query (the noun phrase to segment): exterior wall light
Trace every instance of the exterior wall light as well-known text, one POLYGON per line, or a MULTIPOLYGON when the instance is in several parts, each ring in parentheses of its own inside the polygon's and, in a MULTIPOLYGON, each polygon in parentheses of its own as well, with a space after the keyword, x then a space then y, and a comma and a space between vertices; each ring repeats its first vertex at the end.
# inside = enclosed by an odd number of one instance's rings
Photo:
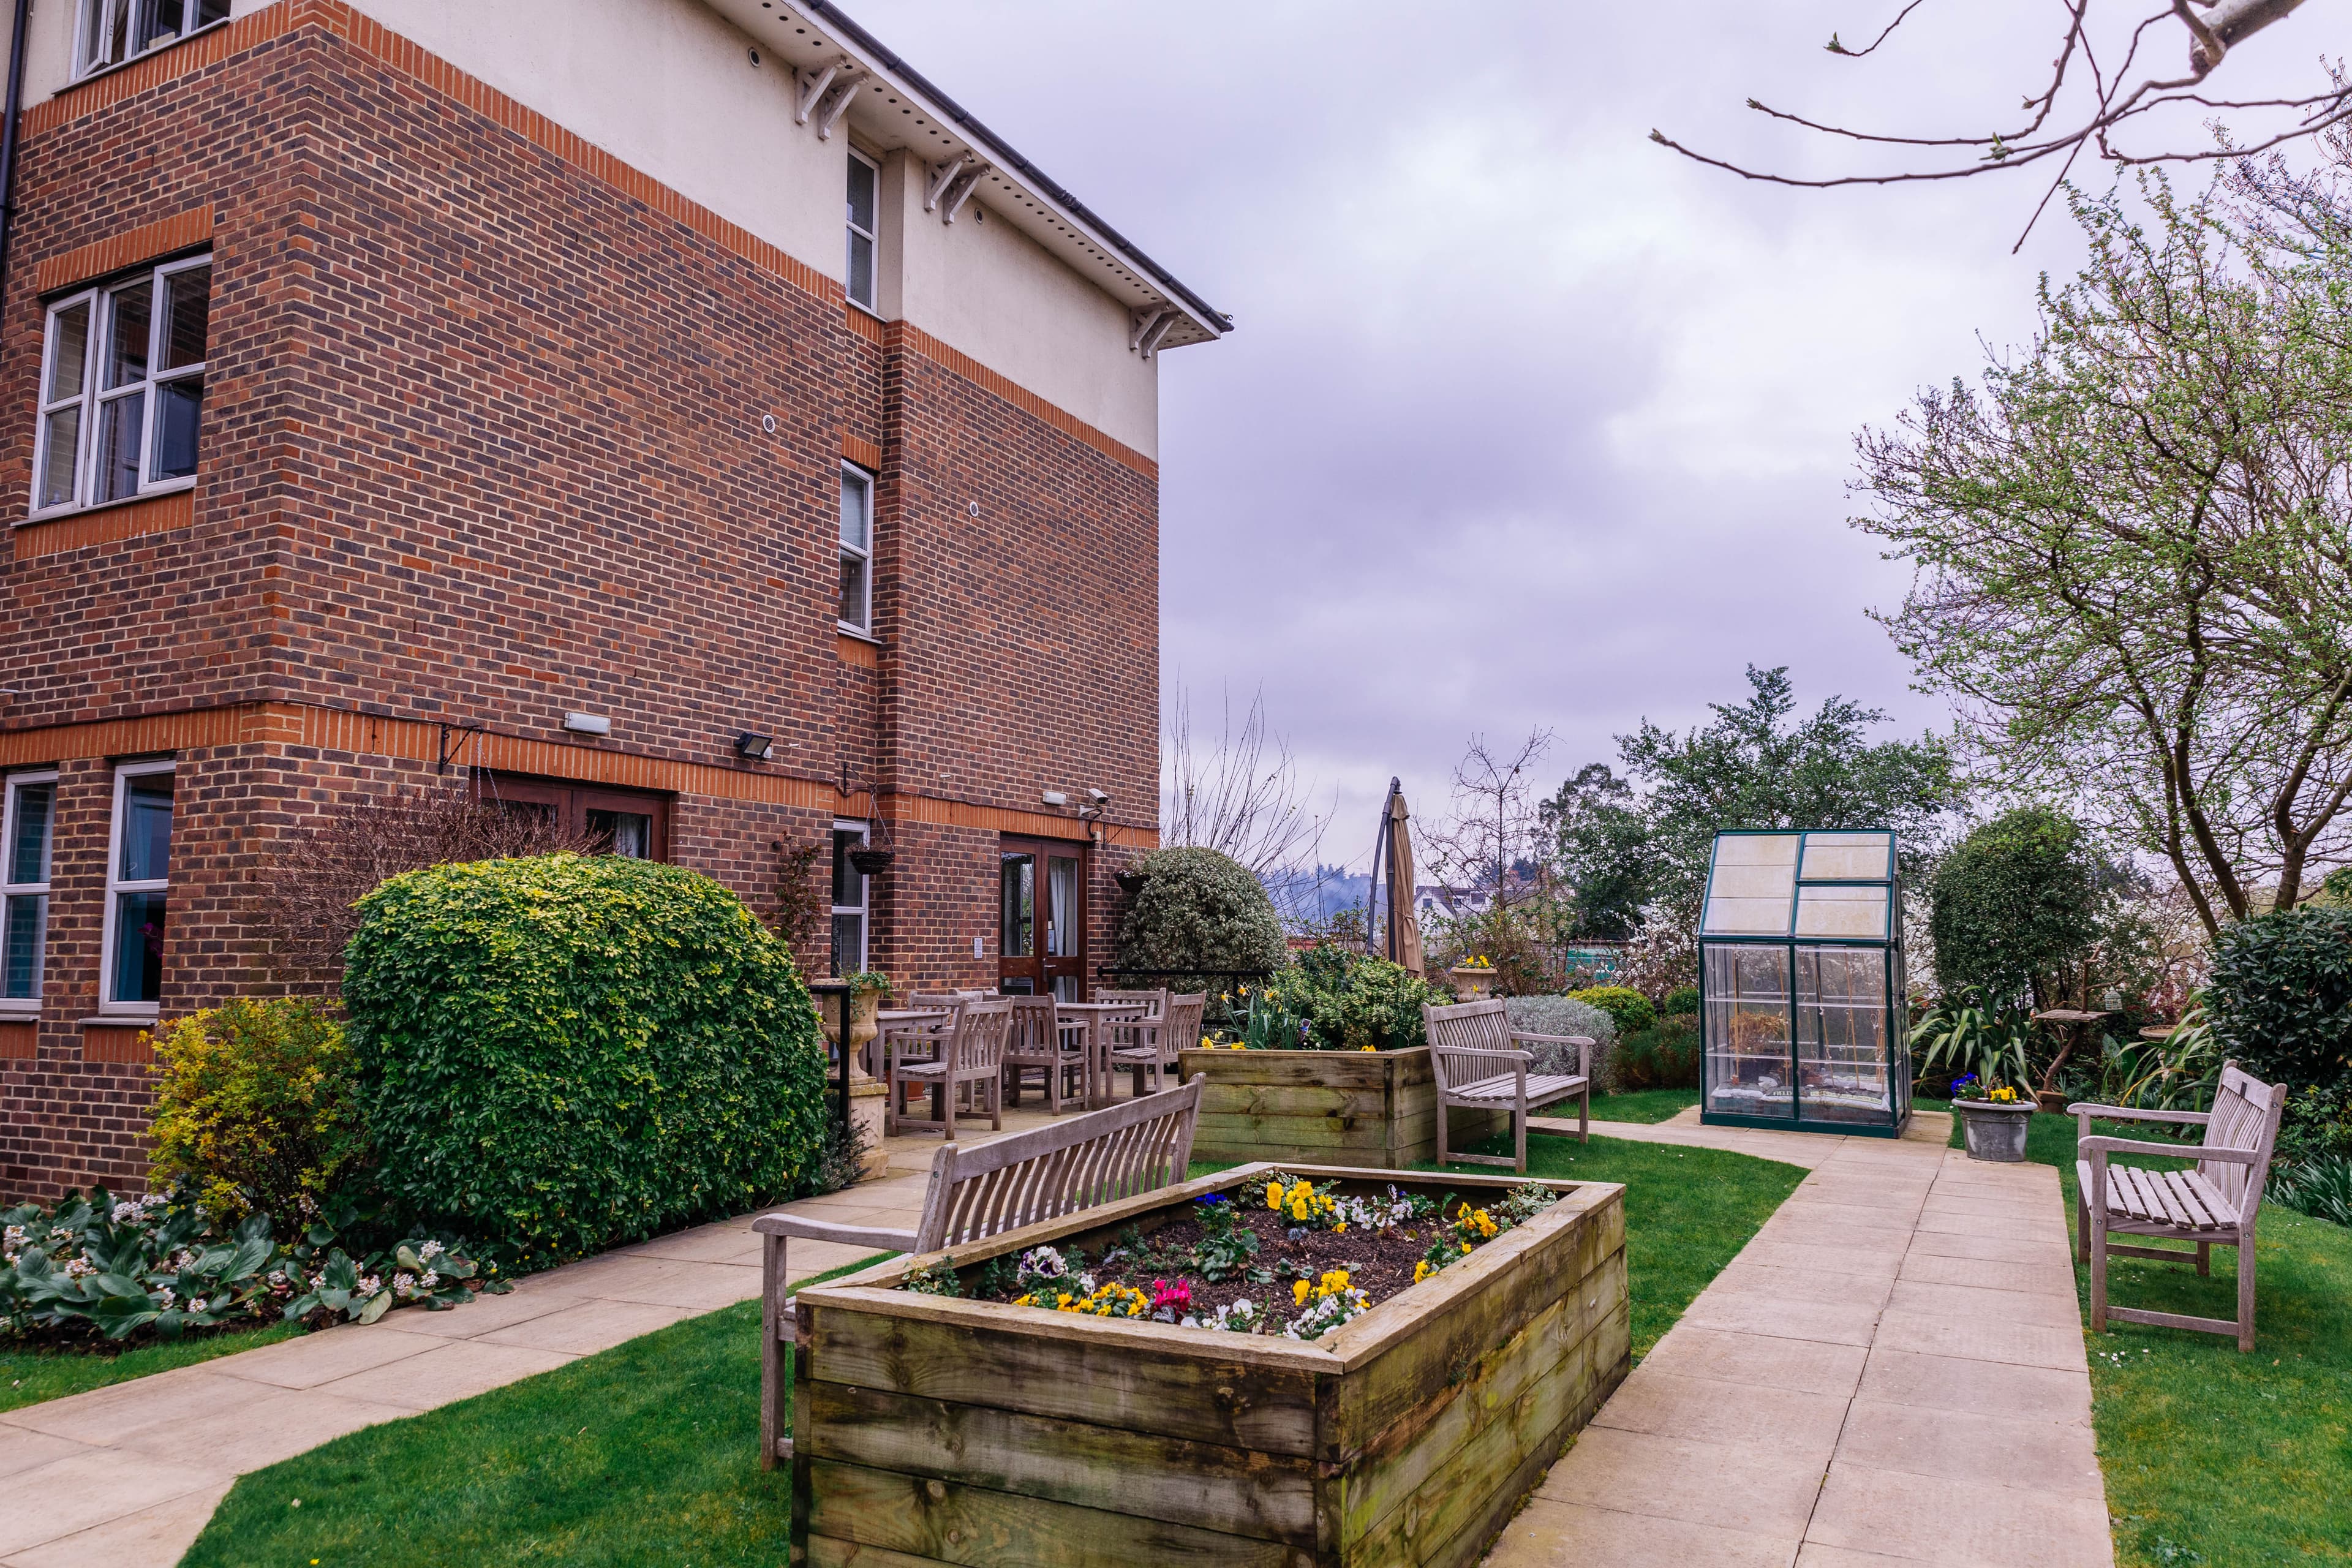
POLYGON ((1041 801, 1043 805, 1054 807, 1063 807, 1068 805, 1068 795, 1064 792, 1056 790, 1048 790, 1042 793, 1041 801))
POLYGON ((772 737, 745 731, 736 737, 734 748, 740 756, 749 761, 766 761, 771 757, 772 747, 772 737))
POLYGON ((577 711, 565 712, 562 727, 567 731, 597 736, 609 736, 611 732, 611 719, 606 715, 577 711))

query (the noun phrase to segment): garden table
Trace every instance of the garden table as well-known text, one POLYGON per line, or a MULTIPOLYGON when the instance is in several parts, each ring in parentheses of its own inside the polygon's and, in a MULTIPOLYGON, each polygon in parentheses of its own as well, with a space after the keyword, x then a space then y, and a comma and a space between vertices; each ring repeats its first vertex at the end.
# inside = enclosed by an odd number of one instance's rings
POLYGON ((1134 1003, 1075 1003, 1056 1001, 1057 1028, 1066 1016, 1073 1017, 1085 1027, 1086 1104, 1088 1110, 1099 1109, 1112 1102, 1113 1073, 1111 1063, 1112 1025, 1140 1020, 1148 1015, 1146 1006, 1134 1003))

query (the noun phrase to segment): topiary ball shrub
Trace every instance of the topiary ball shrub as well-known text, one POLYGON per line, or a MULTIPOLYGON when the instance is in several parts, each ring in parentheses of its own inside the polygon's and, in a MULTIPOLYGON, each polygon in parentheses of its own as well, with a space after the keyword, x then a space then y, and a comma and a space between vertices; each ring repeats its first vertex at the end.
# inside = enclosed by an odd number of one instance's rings
POLYGON ((2216 941, 2206 1004, 2221 1055, 2237 1058, 2252 1076, 2298 1090, 2352 1087, 2352 906, 2312 905, 2260 915, 2223 928, 2216 941))
POLYGON ((1136 977, 1137 983, 1182 992, 1231 990, 1234 983, 1214 972, 1270 974, 1286 967, 1290 950, 1270 899, 1254 874, 1226 856, 1207 848, 1181 847, 1161 849, 1148 856, 1137 866, 1145 881, 1130 899, 1120 922, 1118 941, 1118 964, 1129 969, 1173 971, 1171 974, 1136 977))
POLYGON ((527 1265, 551 1262, 744 1210, 787 1194, 821 1148, 824 1059, 814 1011, 786 946, 762 928, 737 897, 708 878, 677 867, 620 858, 561 855, 436 867, 395 877, 360 901, 362 922, 349 947, 343 992, 362 1101, 385 1195, 415 1213, 516 1248, 527 1265))
POLYGON ((1621 1037, 1650 1029, 1656 1022, 1657 1011, 1648 998, 1632 988, 1621 986, 1598 986, 1569 993, 1573 998, 1596 1007, 1611 1016, 1621 1037))
POLYGON ((1948 997, 1976 991, 1996 1006, 2029 996, 2036 984, 2080 959, 2098 939, 2100 915, 2099 867, 2082 825, 2060 813, 2033 805, 2011 811, 1970 833, 1937 867, 1930 885, 1930 930, 1937 979, 1948 997))

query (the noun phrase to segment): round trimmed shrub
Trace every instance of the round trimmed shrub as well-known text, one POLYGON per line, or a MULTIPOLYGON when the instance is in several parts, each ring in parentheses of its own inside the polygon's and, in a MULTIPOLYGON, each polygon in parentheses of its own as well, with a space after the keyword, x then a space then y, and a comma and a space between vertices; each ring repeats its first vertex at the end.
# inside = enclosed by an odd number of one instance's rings
POLYGON ((1694 985, 1681 985, 1669 990, 1665 994, 1659 1008, 1664 1016, 1696 1016, 1699 1010, 1702 999, 1699 989, 1694 985))
POLYGON ((1178 972, 1138 982, 1181 992, 1230 990, 1234 982, 1215 975, 1218 971, 1270 973, 1284 969, 1290 955, 1279 919, 1265 889, 1246 868, 1221 853, 1194 846, 1161 849, 1146 857, 1137 868, 1146 880, 1130 900, 1121 921, 1118 939, 1118 963, 1127 968, 1178 972))
POLYGON ((819 1152, 824 1122, 824 1057, 815 1014, 789 952, 733 894, 701 874, 650 861, 567 854, 436 867, 395 877, 360 901, 362 922, 349 947, 343 992, 363 1110, 386 1196, 416 1214, 516 1247, 528 1262, 551 1262, 782 1198, 819 1152))
POLYGON ((2238 1059, 2250 1074, 2294 1090, 2352 1089, 2352 906, 2307 904, 2294 909, 2256 916, 2223 928, 2216 942, 2206 1002, 2222 1054, 2238 1059))
POLYGON ((1650 1029, 1656 1023, 1657 1012, 1651 1001, 1639 991, 1625 986, 1597 986, 1568 993, 1575 999, 1598 1008, 1612 1018, 1619 1035, 1628 1035, 1650 1029))
POLYGON ((1930 884, 1930 929, 1937 983, 1947 997, 1976 991, 1996 1007, 2023 998, 2042 980, 2082 957, 2098 939, 2100 915, 2099 867, 2082 825, 2063 815, 2037 805, 2011 810, 1972 832, 1937 866, 1930 884))

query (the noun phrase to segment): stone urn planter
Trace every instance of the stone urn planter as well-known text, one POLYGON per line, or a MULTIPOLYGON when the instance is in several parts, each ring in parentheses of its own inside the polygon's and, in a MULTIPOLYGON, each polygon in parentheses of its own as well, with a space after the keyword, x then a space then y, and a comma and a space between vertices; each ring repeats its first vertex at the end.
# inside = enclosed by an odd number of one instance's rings
POLYGON ((1954 1112, 1962 1118, 1967 1152, 1971 1159, 2000 1163, 2021 1163, 2025 1160, 2030 1117, 2036 1108, 2035 1100, 2026 1099, 2012 1102, 1998 1103, 1990 1101, 1960 1100, 1953 1102, 1954 1112))
MULTIPOLYGON (((862 1052, 878 1035, 877 1015, 882 994, 877 990, 860 989, 847 994, 849 1046, 852 1080, 869 1076, 863 1066, 862 1052)), ((821 1029, 827 1042, 837 1045, 841 1042, 843 994, 829 992, 821 997, 821 1029)))
MULTIPOLYGON (((952 1253, 899 1258, 796 1295, 791 1560, 809 1563, 1218 1564, 1265 1568, 1470 1568, 1630 1368, 1622 1193, 1618 1184, 1544 1183, 1563 1194, 1551 1208, 1311 1342, 1137 1320, 1101 1318, 897 1289, 909 1274, 948 1261, 968 1292, 989 1262, 1045 1244, 1099 1250, 1188 1214, 1196 1196, 1262 1184, 1269 1166, 1252 1165, 1008 1232, 952 1253)), ((1501 1196, 1518 1179, 1298 1167, 1292 1173, 1370 1197, 1397 1184, 1436 1197, 1501 1196)))
POLYGON ((1481 966, 1457 965, 1447 971, 1448 978, 1460 999, 1465 1002, 1486 1000, 1491 995, 1496 980, 1496 971, 1490 967, 1481 966))
MULTIPOLYGON (((1192 1156, 1203 1162, 1295 1161, 1398 1169, 1435 1160, 1437 1097, 1429 1049, 1425 1046, 1395 1051, 1264 1050, 1189 1047, 1180 1051, 1180 1079, 1203 1076, 1205 1081, 1192 1156)), ((1448 1123, 1451 1147, 1462 1148, 1509 1125, 1502 1113, 1455 1108, 1448 1123)))

